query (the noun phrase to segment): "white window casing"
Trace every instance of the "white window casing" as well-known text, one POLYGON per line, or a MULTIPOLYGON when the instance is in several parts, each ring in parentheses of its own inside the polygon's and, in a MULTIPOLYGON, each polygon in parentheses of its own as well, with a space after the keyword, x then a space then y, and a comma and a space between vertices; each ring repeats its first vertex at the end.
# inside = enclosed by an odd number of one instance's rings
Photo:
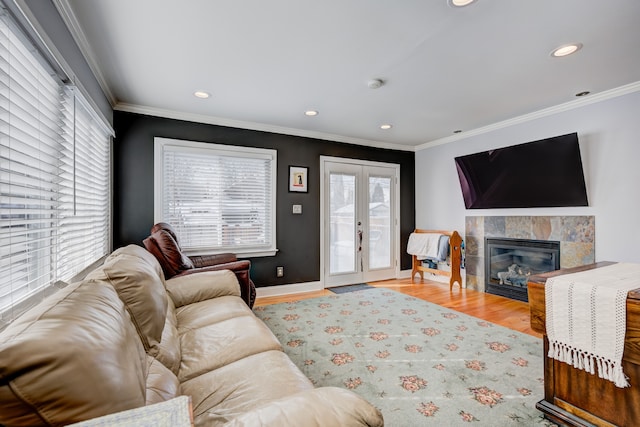
POLYGON ((232 252, 245 257, 268 256, 276 254, 276 186, 277 150, 251 148, 162 138, 154 139, 154 222, 167 222, 176 229, 181 247, 187 254, 204 254, 232 252))

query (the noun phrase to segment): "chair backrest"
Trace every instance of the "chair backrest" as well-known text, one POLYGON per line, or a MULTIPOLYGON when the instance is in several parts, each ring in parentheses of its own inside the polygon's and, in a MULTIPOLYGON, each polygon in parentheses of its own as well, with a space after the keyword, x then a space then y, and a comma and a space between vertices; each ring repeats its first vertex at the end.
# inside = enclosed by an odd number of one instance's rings
POLYGON ((163 230, 167 231, 175 241, 179 248, 179 244, 176 231, 175 230, 171 225, 165 222, 160 222, 153 225, 150 231, 151 234, 155 233, 156 231, 163 230))
POLYGON ((162 228, 159 228, 143 241, 145 248, 156 257, 160 264, 167 280, 185 270, 193 269, 194 265, 187 255, 183 254, 177 242, 170 231, 162 228))

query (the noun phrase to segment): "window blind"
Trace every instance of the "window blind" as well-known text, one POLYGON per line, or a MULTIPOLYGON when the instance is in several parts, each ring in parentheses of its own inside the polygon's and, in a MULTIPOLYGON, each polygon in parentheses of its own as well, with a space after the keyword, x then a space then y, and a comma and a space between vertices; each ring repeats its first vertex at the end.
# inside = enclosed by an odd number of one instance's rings
POLYGON ((63 85, 36 50, 20 32, 4 9, 0 9, 0 326, 18 315, 20 311, 40 301, 57 282, 71 279, 78 272, 107 253, 109 232, 110 130, 96 121, 77 92, 63 85))
POLYGON ((230 251, 241 253, 269 250, 274 250, 275 218, 275 152, 271 150, 233 150, 228 146, 213 144, 193 144, 183 145, 175 142, 161 145, 161 175, 159 196, 161 200, 159 216, 176 228, 182 248, 191 252, 211 252, 230 251))
POLYGON ((110 247, 110 138, 103 126, 94 116, 84 101, 74 88, 67 88, 64 93, 63 106, 65 129, 62 140, 63 152, 60 174, 60 198, 58 230, 59 235, 57 253, 59 260, 57 264, 59 278, 67 280, 107 253, 110 247))

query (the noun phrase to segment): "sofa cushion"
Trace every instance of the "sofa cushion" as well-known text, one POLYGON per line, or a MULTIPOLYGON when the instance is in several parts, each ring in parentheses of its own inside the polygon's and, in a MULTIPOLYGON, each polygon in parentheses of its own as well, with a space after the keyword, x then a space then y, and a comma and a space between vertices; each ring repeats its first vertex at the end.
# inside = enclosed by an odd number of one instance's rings
POLYGON ((252 410, 277 399, 313 388, 312 383, 293 363, 282 351, 267 351, 244 358, 215 370, 207 372, 181 384, 182 393, 192 396, 195 426, 217 426, 222 425, 244 412, 252 410))
POLYGON ((155 357, 165 366, 177 376, 180 368, 181 356, 180 339, 177 327, 177 319, 174 304, 167 294, 167 312, 165 324, 162 334, 161 340, 158 346, 158 352, 155 357))
POLYGON ((177 307, 217 298, 223 296, 241 296, 240 286, 236 276, 231 270, 219 270, 217 271, 204 271, 192 274, 174 277, 166 281, 165 285, 168 292, 177 307))
POLYGON ((162 277, 162 273, 158 274, 157 262, 151 263, 145 257, 149 256, 144 249, 133 244, 115 251, 107 258, 102 266, 88 274, 87 278, 106 282, 114 287, 128 310, 145 349, 149 354, 156 355, 166 320, 167 308, 167 296, 162 277))
POLYGON ((272 350, 283 350, 278 340, 263 322, 252 314, 246 316, 236 317, 224 321, 188 331, 180 335, 181 340, 182 358, 180 371, 178 376, 181 382, 192 378, 208 371, 214 370, 245 357, 261 352, 272 350))
POLYGON ((111 286, 84 281, 70 285, 54 294, 16 320, 0 334, 0 425, 64 425, 111 413, 145 405, 146 354, 123 303, 111 286))
POLYGON ((177 376, 155 358, 147 355, 147 368, 148 374, 146 380, 146 405, 158 403, 171 399, 180 395, 180 385, 177 376))
POLYGON ((181 333, 226 320, 235 317, 253 315, 252 311, 242 299, 234 296, 224 296, 176 308, 176 315, 178 326, 178 331, 181 333))
POLYGON ((105 259, 105 263, 123 254, 134 256, 139 258, 151 267, 161 279, 164 285, 165 277, 161 267, 158 261, 154 256, 141 246, 132 244, 119 248, 114 251, 105 259))
POLYGON ((300 426, 311 427, 336 426, 345 427, 384 427, 384 422, 381 412, 357 394, 342 388, 332 387, 321 387, 292 394, 241 414, 228 423, 224 427, 248 427, 252 426, 271 427, 296 427, 300 426))

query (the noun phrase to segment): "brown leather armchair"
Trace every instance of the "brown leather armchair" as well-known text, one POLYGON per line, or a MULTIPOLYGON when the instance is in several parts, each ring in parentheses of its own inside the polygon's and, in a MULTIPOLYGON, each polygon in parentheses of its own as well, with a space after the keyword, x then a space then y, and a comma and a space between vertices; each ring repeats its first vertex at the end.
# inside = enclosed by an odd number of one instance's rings
POLYGON ((222 270, 226 269, 234 272, 240 285, 242 299, 252 308, 256 297, 256 287, 250 277, 250 260, 238 260, 235 254, 227 253, 212 255, 188 256, 183 253, 179 245, 176 233, 172 226, 167 223, 161 222, 154 225, 151 229, 151 235, 143 241, 145 248, 157 258, 167 279, 172 277, 208 271, 222 270))

